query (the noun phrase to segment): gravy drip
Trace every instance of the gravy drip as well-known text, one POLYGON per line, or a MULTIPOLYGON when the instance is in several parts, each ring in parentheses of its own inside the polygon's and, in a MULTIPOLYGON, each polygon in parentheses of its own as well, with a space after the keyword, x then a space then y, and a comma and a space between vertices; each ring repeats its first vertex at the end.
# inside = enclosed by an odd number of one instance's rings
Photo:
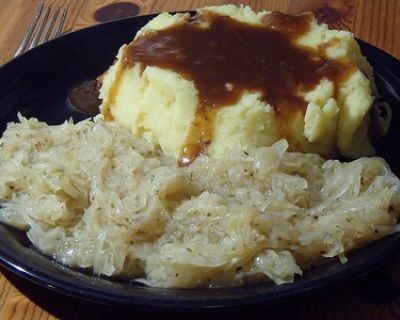
POLYGON ((69 93, 67 99, 69 105, 73 110, 85 115, 90 116, 94 116, 99 113, 99 108, 101 101, 98 97, 100 84, 95 80, 89 80, 81 83, 72 89, 69 93))
POLYGON ((264 101, 273 107, 279 120, 283 124, 298 112, 304 113, 307 105, 301 93, 309 90, 316 86, 322 78, 327 78, 337 84, 344 80, 354 66, 349 62, 327 59, 321 50, 313 50, 296 44, 296 39, 309 30, 311 15, 292 16, 274 12, 264 16, 262 25, 252 25, 236 21, 230 17, 210 14, 194 17, 190 21, 162 30, 151 32, 134 40, 126 49, 124 63, 125 69, 139 62, 143 69, 147 66, 153 66, 173 71, 193 82, 198 92, 199 103, 194 121, 181 152, 180 165, 190 164, 212 142, 216 112, 221 108, 237 103, 245 91, 260 92, 264 101), (208 26, 204 26, 204 21, 208 26))

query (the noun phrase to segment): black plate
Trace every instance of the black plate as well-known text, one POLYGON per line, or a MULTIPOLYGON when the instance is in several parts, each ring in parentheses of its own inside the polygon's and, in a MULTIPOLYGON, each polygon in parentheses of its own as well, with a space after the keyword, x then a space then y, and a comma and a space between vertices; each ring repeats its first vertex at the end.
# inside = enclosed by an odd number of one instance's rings
MULTIPOLYGON (((182 290, 152 288, 146 287, 134 282, 98 277, 62 266, 37 252, 29 243, 24 234, 0 224, 0 263, 7 268, 25 278, 48 288, 73 296, 92 301, 119 306, 156 310, 193 311, 247 306, 280 302, 311 294, 358 277, 378 267, 384 261, 398 253, 400 246, 400 232, 350 254, 347 264, 335 262, 321 266, 305 273, 292 284, 277 286, 271 283, 260 284, 237 288, 182 290)), ((70 117, 80 121, 83 116, 69 109, 66 103, 66 97, 68 90, 84 80, 91 79, 99 75, 110 66, 119 47, 132 39, 138 29, 154 16, 143 16, 118 21, 90 28, 61 37, 27 53, 10 62, 0 69, 0 131, 4 131, 7 122, 16 120, 17 111, 28 117, 34 116, 51 124, 58 124, 70 117)), ((399 173, 399 129, 400 117, 398 109, 400 105, 400 62, 382 51, 363 42, 359 43, 374 68, 377 84, 386 101, 393 106, 393 125, 388 136, 379 143, 379 152, 390 164, 395 172, 399 173)))

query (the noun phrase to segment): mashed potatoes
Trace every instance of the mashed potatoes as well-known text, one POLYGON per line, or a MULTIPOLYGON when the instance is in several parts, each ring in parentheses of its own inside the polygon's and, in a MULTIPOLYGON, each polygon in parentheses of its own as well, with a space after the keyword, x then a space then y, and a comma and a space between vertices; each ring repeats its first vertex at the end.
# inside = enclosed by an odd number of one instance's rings
MULTIPOLYGON (((289 149, 294 151, 315 152, 327 157, 332 157, 339 153, 351 158, 374 155, 368 132, 370 118, 369 113, 377 94, 372 77, 371 67, 363 56, 352 34, 346 31, 329 30, 325 24, 318 24, 314 17, 308 16, 306 26, 300 26, 297 33, 282 23, 286 19, 304 19, 285 17, 280 20, 277 14, 266 12, 256 13, 248 7, 237 7, 233 5, 202 8, 195 19, 186 14, 160 14, 140 30, 133 42, 120 48, 116 61, 103 77, 100 96, 103 101, 101 111, 109 119, 114 119, 128 128, 137 136, 146 138, 160 147, 165 154, 178 159, 185 155, 185 149, 196 148, 193 144, 199 143, 196 156, 203 151, 215 158, 223 157, 234 145, 246 150, 259 146, 269 146, 284 137, 289 141, 289 149), (156 60, 146 64, 140 61, 126 65, 129 55, 140 49, 140 44, 164 32, 167 36, 151 46, 151 53, 173 48, 166 45, 169 30, 176 28, 209 28, 216 24, 210 17, 227 17, 241 24, 243 28, 254 27, 256 31, 264 28, 289 38, 294 50, 309 53, 314 60, 326 59, 326 63, 314 71, 322 74, 312 86, 299 83, 290 88, 295 98, 304 102, 300 109, 283 118, 279 110, 291 109, 296 102, 281 100, 276 102, 268 98, 270 86, 261 90, 243 87, 239 98, 216 108, 202 105, 202 94, 200 86, 186 71, 181 72, 156 60), (329 78, 329 73, 320 70, 333 63, 347 67, 346 75, 339 79, 329 78), (213 111, 199 118, 199 108, 213 111), (206 125, 212 122, 211 129, 206 125), (190 138, 197 129, 197 134, 190 138)), ((279 41, 272 41, 267 44, 251 42, 251 37, 247 36, 242 47, 252 48, 263 45, 267 46, 266 52, 273 49, 279 41)), ((281 64, 280 68, 284 68, 287 63, 302 64, 288 58, 281 60, 271 57, 261 63, 281 64)), ((227 91, 236 89, 239 85, 234 74, 225 84, 227 91)), ((222 40, 216 43, 216 50, 208 38, 200 44, 211 48, 212 53, 224 45, 222 40)), ((177 47, 172 53, 178 59, 193 58, 177 47)), ((245 59, 237 59, 231 66, 240 64, 240 70, 247 70, 243 61, 255 58, 249 53, 245 59)), ((287 73, 287 82, 291 81, 293 65, 289 65, 287 73)), ((221 76, 216 68, 209 81, 221 76)), ((228 48, 225 52, 225 57, 237 54, 228 48)), ((306 78, 315 72, 311 69, 303 73, 306 78)), ((230 34, 240 34, 238 28, 230 34)), ((218 55, 215 59, 225 59, 218 55)), ((387 129, 387 122, 383 131, 387 129)))
POLYGON ((384 160, 377 158, 362 158, 349 163, 341 163, 335 160, 325 161, 317 155, 287 152, 287 141, 281 140, 269 147, 260 147, 248 153, 238 149, 229 151, 223 159, 216 159, 202 154, 190 166, 178 167, 174 158, 161 154, 146 140, 137 138, 119 123, 87 120, 75 125, 69 122, 52 127, 33 119, 27 120, 21 117, 21 123, 9 125, 0 141, 0 220, 26 231, 29 238, 38 249, 66 265, 93 269, 95 273, 112 276, 127 275, 151 286, 166 287, 189 287, 237 285, 257 280, 270 279, 279 284, 292 282, 294 277, 310 266, 333 257, 346 261, 345 253, 398 230, 396 222, 400 212, 400 182, 391 172, 384 160))

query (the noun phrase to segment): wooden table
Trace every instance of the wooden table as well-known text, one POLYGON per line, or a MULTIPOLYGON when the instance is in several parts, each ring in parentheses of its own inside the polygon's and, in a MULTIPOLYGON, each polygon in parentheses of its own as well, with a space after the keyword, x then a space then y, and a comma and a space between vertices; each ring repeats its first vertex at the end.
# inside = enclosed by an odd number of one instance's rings
MULTIPOLYGON (((66 0, 61 2, 68 4, 69 10, 64 31, 70 32, 113 19, 164 11, 186 10, 206 5, 229 3, 239 4, 243 3, 251 5, 255 10, 266 9, 294 13, 312 10, 318 18, 333 27, 351 30, 358 37, 382 49, 400 59, 400 0, 254 0, 227 1, 221 0, 139 0, 122 1, 102 0, 66 0)), ((388 266, 364 278, 316 296, 283 305, 255 309, 223 315, 223 317, 255 319, 260 317, 273 319, 400 319, 400 258, 395 258, 388 266)), ((121 310, 89 303, 67 297, 32 284, 0 268, 0 319, 52 319, 56 318, 71 319, 144 319, 159 317, 186 319, 191 318, 199 319, 205 317, 200 315, 161 315, 121 310)), ((42 0, 0 0, 0 65, 10 60, 28 27, 36 8, 42 0)), ((48 0, 47 3, 57 4, 61 1, 48 0)), ((209 319, 222 316, 209 315, 209 319)))

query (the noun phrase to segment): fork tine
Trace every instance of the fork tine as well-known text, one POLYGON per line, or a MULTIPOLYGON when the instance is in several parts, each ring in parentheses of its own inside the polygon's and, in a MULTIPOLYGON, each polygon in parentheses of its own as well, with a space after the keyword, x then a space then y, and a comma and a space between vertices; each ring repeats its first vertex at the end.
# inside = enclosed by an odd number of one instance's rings
POLYGON ((34 17, 30 25, 26 34, 23 39, 14 56, 15 57, 19 56, 22 52, 23 53, 31 37, 35 27, 37 23, 42 12, 44 6, 44 2, 42 2, 41 5, 39 5, 35 12, 34 17))
POLYGON ((47 42, 49 39, 50 35, 55 23, 58 16, 60 10, 60 6, 58 6, 55 12, 52 17, 45 35, 41 43, 47 42))
POLYGON ((45 15, 37 30, 35 35, 29 47, 29 50, 35 47, 38 43, 40 36, 41 36, 46 23, 51 10, 51 4, 46 11, 45 15))
POLYGON ((62 29, 66 18, 67 12, 68 14, 68 10, 66 7, 63 11, 61 19, 59 23, 55 32, 54 37, 55 38, 59 37, 61 34, 62 29))

